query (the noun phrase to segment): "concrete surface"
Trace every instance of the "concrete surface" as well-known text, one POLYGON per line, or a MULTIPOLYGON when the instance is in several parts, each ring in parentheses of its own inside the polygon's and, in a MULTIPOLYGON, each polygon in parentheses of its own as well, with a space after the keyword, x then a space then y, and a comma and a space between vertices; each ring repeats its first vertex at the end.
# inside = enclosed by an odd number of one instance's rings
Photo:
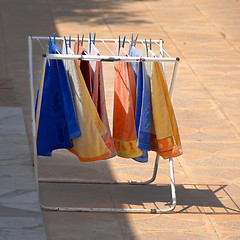
MULTIPOLYGON (((237 0, 216 0, 126 1, 101 0, 79 1, 75 0, 67 1, 58 0, 38 1, 14 1, 0 0, 0 7, 1 83, 0 87, 1 121, 1 129, 9 128, 6 122, 4 107, 11 108, 21 119, 19 106, 23 110, 29 149, 25 143, 22 125, 12 124, 23 134, 18 139, 6 131, 1 142, 1 156, 5 156, 7 145, 16 145, 10 159, 6 157, 1 159, 2 173, 23 182, 21 186, 16 185, 16 189, 22 202, 21 207, 16 207, 15 195, 11 201, 10 196, 6 198, 3 192, 1 196, 1 216, 5 217, 5 212, 13 220, 22 216, 30 218, 29 227, 39 234, 39 238, 33 237, 31 239, 41 239, 43 232, 41 215, 36 204, 36 192, 30 158, 31 144, 31 132, 27 40, 29 34, 47 36, 55 32, 58 36, 97 33, 97 37, 118 38, 118 35, 130 37, 132 32, 140 34, 139 38, 164 39, 165 48, 172 57, 181 57, 173 102, 182 140, 184 155, 175 160, 175 168, 177 199, 177 207, 174 213, 166 215, 122 214, 66 213, 42 212, 47 239, 126 239, 137 240, 142 239, 218 239, 231 240, 240 239, 240 156, 239 152, 240 140, 240 70, 240 42, 239 38, 240 4, 237 0), (25 179, 18 177, 18 170, 24 168, 31 182, 27 184, 25 179), (22 157, 17 162, 18 151, 22 157), (14 210, 5 210, 6 205, 14 210), (17 189, 25 189, 24 194, 17 189)), ((144 208, 167 207, 170 201, 168 161, 161 160, 157 178, 152 186, 109 186, 54 184, 40 184, 40 201, 50 206, 72 206, 144 208)), ((82 163, 63 150, 55 152, 51 159, 39 157, 39 177, 82 177, 92 179, 133 179, 142 180, 151 176, 154 154, 147 164, 136 163, 132 160, 115 159, 93 163, 82 163)), ((104 65, 105 86, 110 120, 112 110, 113 70, 110 62, 104 65)), ((34 75, 37 83, 42 70, 41 47, 35 42, 34 49, 34 75)), ((10 236, 8 238, 2 233, 16 234, 15 224, 8 224, 7 230, 8 217, 0 221, 0 239, 16 239, 10 236)), ((0 188, 11 192, 11 183, 0 188)), ((19 228, 26 229, 25 221, 19 228)), ((27 239, 20 233, 18 239, 27 239)))
POLYGON ((37 239, 45 240, 46 239, 38 199, 35 177, 32 170, 31 159, 27 140, 22 111, 20 107, 0 107, 0 137, 1 154, 0 157, 0 214, 0 240, 37 239))

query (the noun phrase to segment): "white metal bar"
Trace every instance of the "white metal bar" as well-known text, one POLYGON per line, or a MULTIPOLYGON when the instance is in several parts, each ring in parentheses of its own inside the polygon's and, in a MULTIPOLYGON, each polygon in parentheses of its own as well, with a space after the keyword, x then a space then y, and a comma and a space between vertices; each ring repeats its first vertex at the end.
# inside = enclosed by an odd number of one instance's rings
POLYGON ((114 54, 109 48, 104 41, 103 39, 102 42, 111 54, 114 56, 114 54))
POLYGON ((37 40, 42 49, 45 51, 45 49, 40 40, 38 38, 37 40))
POLYGON ((174 62, 178 61, 177 58, 167 58, 147 57, 140 57, 120 56, 111 56, 91 55, 77 55, 59 54, 43 54, 43 57, 45 57, 48 59, 57 59, 74 60, 78 60, 95 61, 118 62, 116 61, 122 62, 139 62, 143 61, 168 62, 174 62))
POLYGON ((172 201, 172 208, 175 209, 176 205, 176 198, 175 183, 174 172, 173 159, 171 158, 169 159, 170 167, 170 173, 171 185, 172 201))
POLYGON ((42 183, 64 183, 87 184, 104 184, 129 185, 143 185, 148 184, 144 181, 130 180, 125 181, 119 180, 90 180, 75 178, 68 179, 64 178, 39 178, 39 182, 42 183))
POLYGON ((169 213, 171 212, 176 208, 172 206, 170 208, 166 209, 133 209, 115 208, 87 208, 69 207, 49 207, 44 205, 40 205, 41 209, 46 211, 65 212, 86 212, 105 213, 139 213, 143 214, 143 213, 148 214, 152 214, 169 213))
POLYGON ((75 178, 76 179, 72 178, 70 179, 68 178, 39 178, 39 182, 42 183, 67 183, 86 184, 107 184, 126 185, 145 185, 153 182, 156 178, 158 168, 159 160, 159 156, 157 153, 154 165, 153 173, 151 178, 147 180, 143 181, 131 180, 121 181, 123 180, 90 180, 75 178))
POLYGON ((31 112, 32 130, 32 134, 33 140, 32 138, 33 156, 33 161, 35 173, 35 177, 37 181, 37 189, 39 189, 38 186, 38 177, 37 158, 37 153, 36 140, 36 136, 35 117, 35 105, 34 100, 35 102, 34 93, 34 86, 33 67, 33 59, 32 42, 32 38, 30 35, 28 38, 29 62, 29 71, 30 87, 31 105, 31 112))
POLYGON ((172 96, 175 83, 176 77, 178 66, 180 59, 181 58, 176 58, 177 61, 175 62, 173 72, 170 86, 169 90, 169 94, 170 98, 172 96))
MULTIPOLYGON (((101 41, 107 42, 111 42, 113 43, 119 40, 117 39, 97 39, 96 37, 95 42, 103 42, 101 41)), ((47 40, 50 38, 48 37, 36 36, 32 36, 32 39, 47 40)), ((56 40, 64 40, 64 37, 55 37, 56 40)), ((85 42, 89 42, 89 38, 84 38, 83 41, 85 42)), ((78 39, 76 38, 71 38, 72 41, 76 41, 78 39)), ((137 40, 138 43, 140 43, 144 40, 137 40)), ((158 40, 151 40, 153 42, 160 41, 158 40)), ((128 41, 128 42, 132 40, 127 39, 124 41, 128 41)), ((150 42, 150 40, 146 40, 148 42, 150 42)))
MULTIPOLYGON (((172 57, 166 52, 164 48, 162 48, 163 52, 164 53, 170 58, 172 57)), ((156 40, 155 43, 159 48, 161 48, 161 44, 158 44, 156 40)), ((162 39, 162 41, 163 41, 163 40, 162 39)))
MULTIPOLYGON (((164 57, 164 52, 163 49, 164 51, 163 46, 163 41, 164 40, 160 39, 160 54, 163 59, 164 57)), ((165 64, 163 61, 162 66, 163 64, 163 69, 165 72, 165 64)))

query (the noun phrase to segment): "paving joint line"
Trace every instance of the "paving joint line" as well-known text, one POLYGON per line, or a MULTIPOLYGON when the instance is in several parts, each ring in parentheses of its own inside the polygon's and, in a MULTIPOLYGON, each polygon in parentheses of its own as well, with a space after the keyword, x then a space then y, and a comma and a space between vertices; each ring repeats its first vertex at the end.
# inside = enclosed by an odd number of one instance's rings
POLYGON ((229 40, 224 32, 220 31, 216 25, 216 24, 213 23, 208 17, 197 5, 192 3, 194 6, 206 19, 215 29, 222 37, 224 39, 231 45, 238 54, 240 54, 240 52, 235 46, 232 42, 233 41, 229 40))

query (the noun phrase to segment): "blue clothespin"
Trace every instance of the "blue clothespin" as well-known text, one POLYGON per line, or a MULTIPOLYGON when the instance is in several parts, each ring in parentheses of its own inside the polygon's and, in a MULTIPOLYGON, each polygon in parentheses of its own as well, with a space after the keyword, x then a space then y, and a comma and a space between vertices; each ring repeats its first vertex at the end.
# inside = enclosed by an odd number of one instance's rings
POLYGON ((118 53, 118 57, 120 53, 121 43, 120 34, 119 36, 119 40, 118 53))
POLYGON ((89 53, 91 53, 91 33, 89 33, 89 53))
POLYGON ((93 44, 95 45, 96 33, 94 33, 93 44))
POLYGON ((54 44, 56 44, 56 37, 54 32, 54 44))
POLYGON ((71 49, 71 36, 69 36, 69 46, 71 49))
POLYGON ((67 41, 65 35, 64 38, 66 50, 66 54, 68 54, 67 41))
POLYGON ((124 36, 122 46, 124 48, 126 36, 124 36))
POLYGON ((54 44, 52 42, 51 35, 49 33, 49 45, 50 45, 54 44))

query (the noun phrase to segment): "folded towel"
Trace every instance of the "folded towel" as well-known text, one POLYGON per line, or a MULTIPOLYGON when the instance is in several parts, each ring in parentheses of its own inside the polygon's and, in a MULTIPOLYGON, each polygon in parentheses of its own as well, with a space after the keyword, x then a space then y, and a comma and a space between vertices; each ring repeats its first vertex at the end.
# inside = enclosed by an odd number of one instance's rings
MULTIPOLYGON (((134 158, 134 160, 141 162, 148 162, 148 155, 147 150, 151 150, 151 103, 150 80, 148 75, 146 71, 145 64, 142 62, 132 62, 133 69, 135 77, 136 83, 136 106, 135 121, 138 139, 137 143, 137 147, 138 147, 142 150, 143 154, 140 158, 134 158)), ((135 57, 139 57, 143 55, 134 47, 130 45, 129 50, 129 55, 135 57)))
MULTIPOLYGON (((93 103, 85 83, 83 77, 76 60, 65 60, 65 66, 68 73, 70 83, 73 95, 74 102, 76 110, 78 122, 81 129, 81 136, 77 138, 73 139, 73 148, 68 150, 74 153, 81 161, 88 162, 104 159, 109 156, 110 152, 107 147, 101 136, 106 134, 106 130, 101 121, 99 117, 96 109, 93 103)), ((74 54, 70 48, 68 48, 68 54, 74 54)))
MULTIPOLYGON (((51 156, 53 150, 63 148, 68 148, 72 147, 71 139, 75 138, 81 135, 80 129, 79 128, 75 111, 71 92, 65 68, 62 60, 50 60, 46 62, 44 80, 40 86, 39 93, 36 104, 36 110, 37 114, 36 118, 37 132, 37 151, 38 155, 51 156)), ((54 53, 61 53, 57 46, 53 44, 49 44, 49 53, 56 54, 54 53)))
MULTIPOLYGON (((109 158, 116 156, 116 151, 113 140, 111 134, 106 107, 104 86, 103 73, 102 62, 100 61, 90 61, 90 66, 92 70, 92 98, 101 120, 108 132, 104 135, 102 137, 105 143, 111 152, 111 154, 109 158)), ((100 54, 95 45, 91 43, 91 51, 90 55, 100 55, 100 54)))
MULTIPOLYGON (((129 158, 134 158, 138 157, 142 155, 142 151, 137 147, 137 135, 135 123, 135 117, 136 95, 136 90, 135 83, 134 74, 131 63, 121 62, 115 62, 114 65, 115 72, 114 93, 114 102, 113 125, 113 136, 116 149, 119 156, 129 158)), ((126 51, 121 47, 120 52, 120 56, 127 56, 126 51)), ((117 47, 115 52, 118 52, 117 47)))
MULTIPOLYGON (((86 82, 85 82, 81 71, 78 65, 78 69, 80 70, 81 80, 82 80, 83 78, 83 82, 81 81, 80 82, 85 99, 87 99, 87 104, 90 112, 97 128, 101 136, 105 135, 107 132, 107 130, 102 122, 94 104, 91 98, 90 94, 88 90, 88 88, 86 88, 86 82)), ((65 55, 66 53, 66 49, 65 44, 63 44, 62 51, 65 55)), ((68 47, 68 54, 74 54, 71 48, 68 47)), ((65 65, 65 67, 68 62, 66 61, 64 61, 65 65)))
MULTIPOLYGON (((176 120, 170 98, 168 92, 165 73, 162 66, 162 63, 158 62, 153 62, 147 71, 151 71, 151 81, 152 113, 154 128, 152 128, 152 136, 151 149, 159 153, 159 155, 166 159, 178 156, 182 154, 181 144, 176 120)), ((148 50, 148 57, 155 57, 156 55, 150 50, 148 50)))

